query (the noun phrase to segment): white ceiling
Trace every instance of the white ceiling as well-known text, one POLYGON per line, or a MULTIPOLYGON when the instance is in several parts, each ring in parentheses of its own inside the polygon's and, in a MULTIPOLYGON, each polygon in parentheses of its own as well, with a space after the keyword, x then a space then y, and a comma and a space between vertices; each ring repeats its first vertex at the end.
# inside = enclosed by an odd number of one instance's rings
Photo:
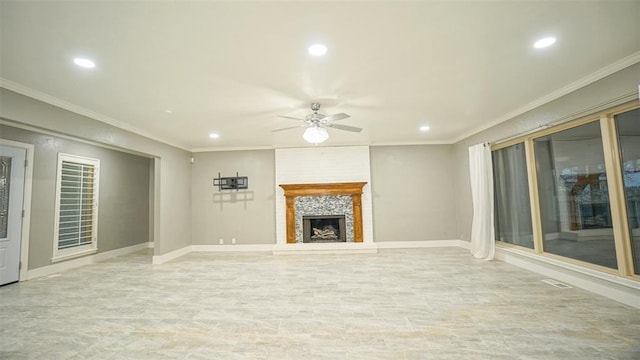
POLYGON ((353 116, 339 123, 364 128, 360 134, 331 129, 327 145, 451 143, 524 110, 595 73, 640 61, 640 1, 602 1, 468 2, 402 1, 352 2, 276 1, 122 2, 62 2, 2 1, 0 5, 1 85, 39 97, 93 117, 189 150, 305 146, 301 129, 272 133, 273 129, 296 125, 296 121, 280 118, 276 115, 305 116, 311 101, 321 101, 325 113, 345 112, 353 116), (532 42, 549 34, 559 38, 553 48, 534 50, 532 42), (324 57, 314 58, 307 54, 307 46, 319 41, 330 49, 324 57), (94 59, 98 66, 92 70, 77 68, 71 60, 80 55, 94 59), (417 130, 423 124, 432 128, 425 134, 417 130), (221 134, 218 140, 208 138, 210 131, 221 134))

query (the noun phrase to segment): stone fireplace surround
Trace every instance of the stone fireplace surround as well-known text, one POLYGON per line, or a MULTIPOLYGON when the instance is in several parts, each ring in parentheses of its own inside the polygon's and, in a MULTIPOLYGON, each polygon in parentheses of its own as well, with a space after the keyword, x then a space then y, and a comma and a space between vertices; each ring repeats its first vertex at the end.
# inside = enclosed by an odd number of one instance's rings
MULTIPOLYGON (((344 214, 353 220, 348 229, 354 229, 348 238, 352 238, 354 242, 363 242, 362 209, 362 189, 366 184, 366 182, 344 182, 342 183, 324 183, 302 184, 282 184, 278 185, 284 190, 284 195, 286 199, 286 240, 287 244, 294 244, 302 241, 299 229, 301 221, 302 214, 296 215, 296 209, 300 212, 301 208, 300 204, 296 205, 296 199, 302 197, 325 197, 325 202, 327 199, 331 202, 331 197, 335 197, 343 195, 347 195, 351 197, 351 206, 349 207, 352 212, 344 214)), ((311 213, 307 213, 304 215, 311 215, 311 213)))

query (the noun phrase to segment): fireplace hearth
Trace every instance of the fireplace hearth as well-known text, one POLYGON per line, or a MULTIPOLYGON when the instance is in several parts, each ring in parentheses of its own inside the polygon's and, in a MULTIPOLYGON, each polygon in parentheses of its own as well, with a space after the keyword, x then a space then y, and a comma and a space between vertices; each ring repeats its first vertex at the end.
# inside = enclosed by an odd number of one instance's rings
POLYGON ((315 215, 313 216, 303 216, 303 242, 307 243, 346 242, 346 236, 345 215, 315 215))

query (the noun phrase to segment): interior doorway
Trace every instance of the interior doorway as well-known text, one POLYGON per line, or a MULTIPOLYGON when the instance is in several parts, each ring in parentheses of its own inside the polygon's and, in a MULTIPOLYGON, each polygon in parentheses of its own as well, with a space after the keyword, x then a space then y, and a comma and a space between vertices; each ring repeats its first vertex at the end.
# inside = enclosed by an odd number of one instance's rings
POLYGON ((24 208, 27 149, 23 148, 5 145, 0 145, 0 286, 15 282, 20 279, 21 256, 24 208))

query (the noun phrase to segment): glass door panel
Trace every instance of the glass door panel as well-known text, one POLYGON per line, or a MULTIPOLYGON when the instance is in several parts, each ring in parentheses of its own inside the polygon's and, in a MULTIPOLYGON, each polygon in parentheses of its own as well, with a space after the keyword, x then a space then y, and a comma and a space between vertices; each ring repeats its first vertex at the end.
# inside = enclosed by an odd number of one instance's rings
POLYGON ((632 254, 633 258, 635 274, 640 274, 640 109, 636 109, 615 116, 616 125, 621 156, 621 166, 623 174, 623 179, 631 241, 632 254))
POLYGON ((497 150, 492 153, 494 173, 495 230, 496 240, 533 249, 533 235, 531 219, 531 209, 529 196, 528 175, 526 164, 525 149, 524 144, 520 143, 512 146, 497 150))
POLYGON ((617 269, 617 263, 614 240, 601 133, 599 121, 589 123, 545 136, 534 140, 534 147, 536 160, 538 189, 540 201, 544 252, 550 253, 610 268, 617 269))

